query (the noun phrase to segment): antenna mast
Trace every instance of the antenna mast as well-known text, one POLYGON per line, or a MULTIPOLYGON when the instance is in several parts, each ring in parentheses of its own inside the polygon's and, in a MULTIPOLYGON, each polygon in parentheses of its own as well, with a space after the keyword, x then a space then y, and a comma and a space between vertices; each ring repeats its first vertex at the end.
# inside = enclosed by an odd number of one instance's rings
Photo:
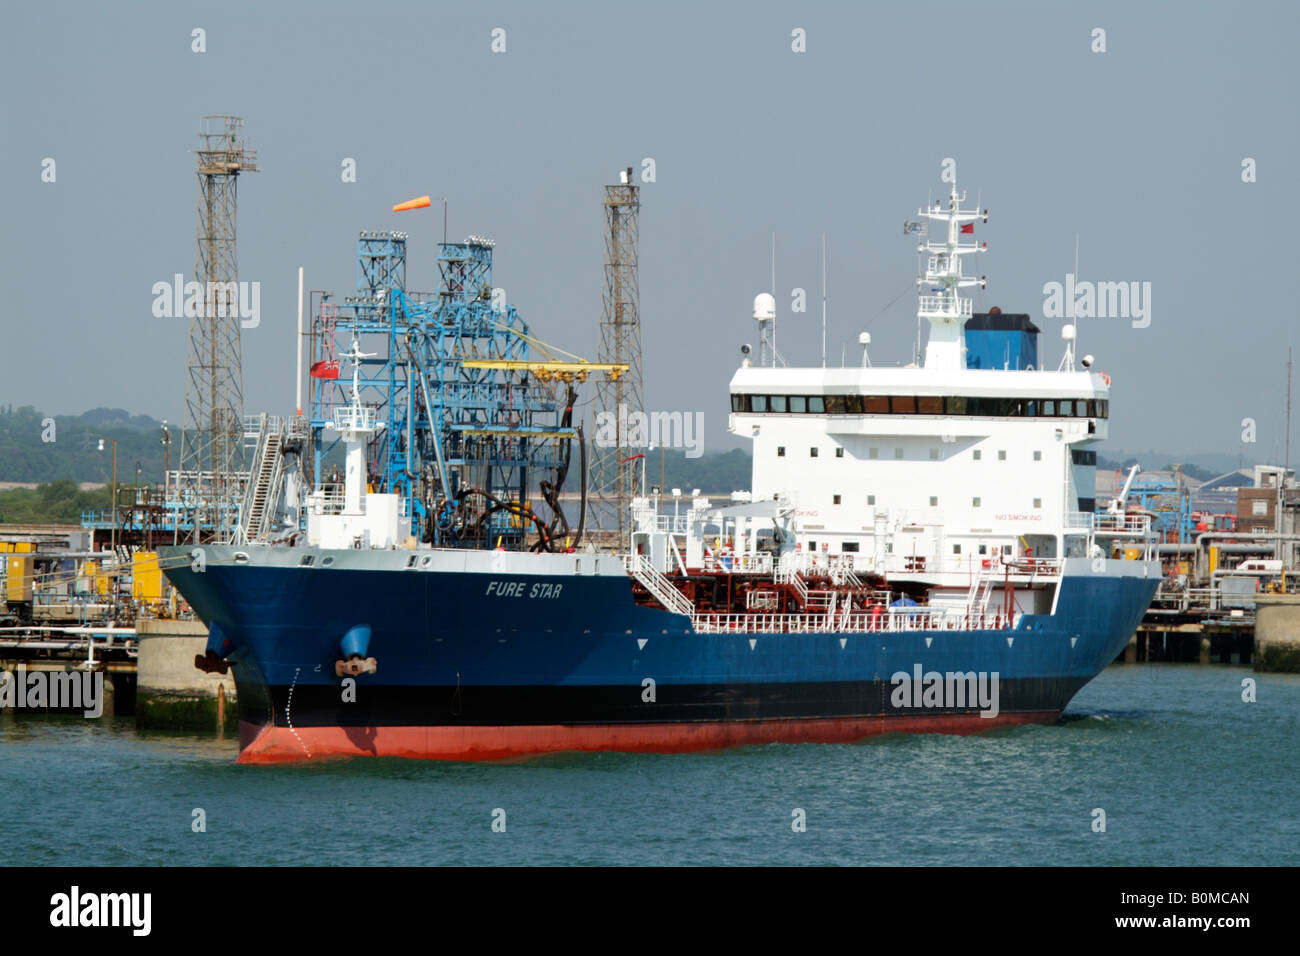
POLYGON ((930 294, 919 294, 918 319, 928 319, 931 325, 924 361, 925 368, 958 369, 965 366, 964 324, 973 315, 972 300, 958 295, 959 289, 971 286, 985 287, 985 279, 963 276, 961 256, 986 251, 987 243, 962 244, 959 237, 964 233, 973 233, 975 227, 962 225, 981 218, 987 223, 987 210, 962 210, 961 205, 966 199, 965 193, 959 193, 954 178, 946 209, 938 199, 927 209, 917 211, 919 217, 948 224, 947 237, 943 243, 926 241, 918 245, 918 252, 928 254, 926 274, 917 280, 919 287, 928 287, 930 294))
POLYGON ((822 236, 822 340, 822 367, 825 368, 827 363, 826 348, 826 309, 827 305, 826 282, 826 247, 825 232, 822 236))
POLYGON ((1284 467, 1289 470, 1290 460, 1291 413, 1292 405, 1292 347, 1288 346, 1287 376, 1287 395, 1286 418, 1285 453, 1284 467))

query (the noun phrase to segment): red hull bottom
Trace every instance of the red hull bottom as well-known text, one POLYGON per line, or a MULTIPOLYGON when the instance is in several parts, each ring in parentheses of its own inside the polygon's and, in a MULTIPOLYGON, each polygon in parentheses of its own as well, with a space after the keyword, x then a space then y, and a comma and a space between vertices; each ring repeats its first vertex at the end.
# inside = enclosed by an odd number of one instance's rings
POLYGON ((586 725, 319 727, 258 726, 241 720, 239 763, 273 763, 359 756, 376 756, 463 761, 496 760, 554 752, 608 751, 658 753, 678 753, 766 743, 850 743, 885 732, 967 734, 1011 725, 1053 723, 1060 715, 1054 712, 1000 714, 990 719, 976 713, 907 717, 819 718, 687 723, 586 725))

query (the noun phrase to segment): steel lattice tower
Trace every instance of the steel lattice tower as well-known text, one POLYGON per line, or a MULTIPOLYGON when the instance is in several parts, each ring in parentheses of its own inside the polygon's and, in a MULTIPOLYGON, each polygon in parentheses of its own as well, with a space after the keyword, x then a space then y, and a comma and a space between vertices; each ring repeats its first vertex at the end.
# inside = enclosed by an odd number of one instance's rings
POLYGON ((601 379, 597 389, 596 411, 606 413, 616 425, 616 442, 596 449, 591 485, 594 499, 594 518, 598 528, 610 535, 617 533, 617 547, 627 549, 631 533, 630 501, 638 492, 639 464, 626 459, 645 450, 645 435, 630 436, 639 443, 629 442, 629 420, 633 412, 643 412, 638 270, 639 186, 635 185, 632 167, 621 174, 622 184, 604 187, 605 239, 604 289, 599 362, 628 364, 630 370, 616 379, 601 379))
POLYGON ((194 513, 193 541, 201 539, 201 525, 209 525, 218 540, 236 516, 231 509, 245 467, 242 443, 242 377, 236 253, 236 200, 238 175, 245 171, 257 171, 256 154, 242 140, 242 119, 233 115, 204 116, 198 156, 198 223, 194 279, 202 286, 203 311, 193 317, 186 394, 186 415, 179 460, 181 489, 194 513))

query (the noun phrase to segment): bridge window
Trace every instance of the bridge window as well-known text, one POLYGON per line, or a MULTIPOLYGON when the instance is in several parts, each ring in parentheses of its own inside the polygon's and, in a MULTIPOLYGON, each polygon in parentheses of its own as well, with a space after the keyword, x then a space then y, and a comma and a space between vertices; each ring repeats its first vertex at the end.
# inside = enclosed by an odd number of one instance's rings
POLYGON ((837 447, 835 450, 835 457, 840 458, 844 458, 844 447, 837 447))
POLYGON ((732 412, 792 414, 866 414, 875 415, 908 414, 996 417, 1055 417, 1108 418, 1108 399, 1032 399, 996 397, 881 395, 736 395, 730 396, 732 412))
POLYGON ((818 457, 819 453, 819 449, 816 447, 810 447, 810 457, 814 458, 818 457))
POLYGON ((979 449, 974 449, 972 455, 973 453, 973 460, 979 461, 982 457, 982 451, 979 449))
POLYGON ((835 494, 833 497, 833 505, 841 505, 841 495, 835 494))
POLYGON ((777 446, 777 457, 784 457, 786 450, 784 446, 777 446))

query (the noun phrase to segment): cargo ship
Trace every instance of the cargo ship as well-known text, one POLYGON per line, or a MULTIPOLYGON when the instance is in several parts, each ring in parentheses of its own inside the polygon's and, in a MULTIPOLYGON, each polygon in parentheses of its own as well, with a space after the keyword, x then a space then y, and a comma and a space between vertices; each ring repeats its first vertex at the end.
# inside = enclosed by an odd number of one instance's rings
POLYGON ((1095 507, 1095 446, 1108 433, 1110 378, 1076 355, 1073 328, 1063 328, 1064 354, 1054 371, 1040 367, 1039 330, 1026 314, 974 313, 961 261, 986 247, 965 238, 988 213, 968 208, 953 182, 946 202, 933 201, 906 224, 923 262, 917 317, 930 326, 924 356, 906 367, 871 367, 866 334, 860 366, 784 367, 774 347, 772 295, 755 298, 759 353, 749 350, 730 381, 730 432, 753 441, 752 488, 721 501, 648 489, 632 499, 626 547, 599 551, 584 540, 588 446, 573 416, 579 367, 531 360, 532 335, 515 310, 492 298, 490 240, 441 245, 439 293, 424 298, 403 289, 405 235, 362 233, 358 294, 314 317, 311 414, 282 422, 264 418, 234 541, 181 544, 160 554, 167 575, 210 630, 201 667, 235 674, 242 763, 369 755, 456 760, 496 759, 559 751, 677 752, 776 742, 850 743, 883 732, 969 733, 1006 725, 1055 722, 1074 694, 1122 652, 1160 580, 1148 517, 1095 507), (570 471, 583 492, 576 526, 563 512, 570 471), (328 469, 331 453, 345 458, 341 480, 328 469))

